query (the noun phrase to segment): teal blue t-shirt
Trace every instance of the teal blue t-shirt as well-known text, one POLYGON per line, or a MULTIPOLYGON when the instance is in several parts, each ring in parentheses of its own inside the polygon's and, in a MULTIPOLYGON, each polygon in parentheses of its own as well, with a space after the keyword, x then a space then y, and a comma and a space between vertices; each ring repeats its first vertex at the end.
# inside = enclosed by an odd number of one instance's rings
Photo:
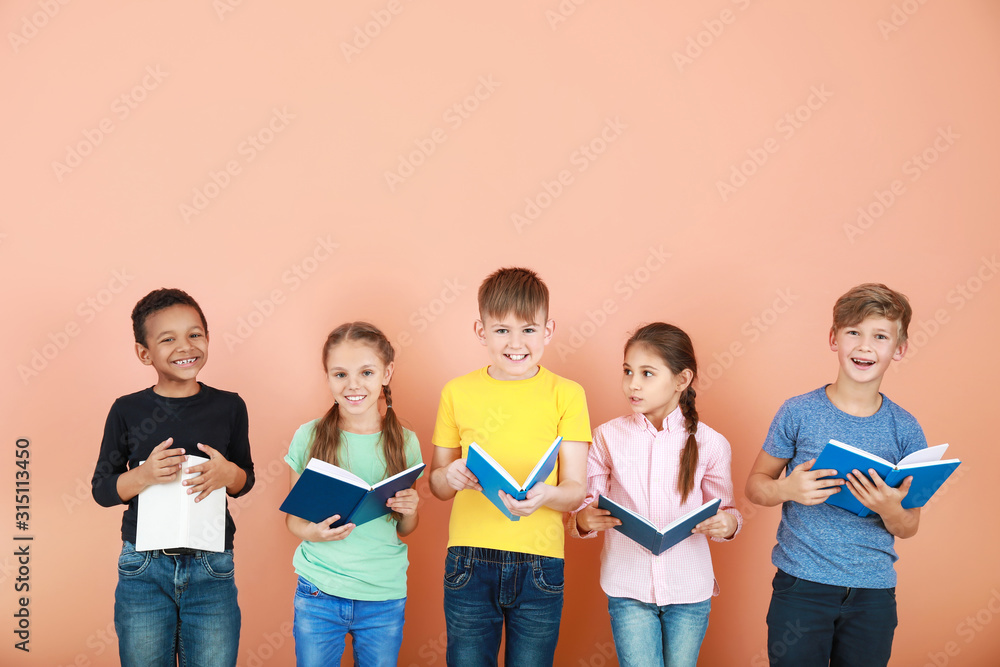
MULTIPOLYGON (((349 536, 343 540, 328 542, 301 542, 292 558, 295 571, 325 593, 354 600, 382 601, 406 598, 407 545, 400 541, 396 532, 396 522, 387 515, 355 527, 349 536)), ((339 454, 340 467, 347 469, 371 485, 386 478, 384 457, 382 451, 381 434, 358 434, 342 432, 343 440, 339 454)), ((310 459, 309 453, 318 419, 301 426, 294 435, 284 460, 300 475, 310 459)), ((404 429, 406 458, 408 467, 418 464, 422 459, 417 436, 411 431, 404 429)))

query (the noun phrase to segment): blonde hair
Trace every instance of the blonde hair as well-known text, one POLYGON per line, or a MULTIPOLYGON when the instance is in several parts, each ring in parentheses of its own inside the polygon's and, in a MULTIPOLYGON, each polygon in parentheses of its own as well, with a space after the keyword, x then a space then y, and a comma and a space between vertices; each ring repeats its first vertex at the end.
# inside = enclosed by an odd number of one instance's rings
POLYGON ((499 269, 485 279, 478 289, 478 301, 480 316, 488 316, 499 319, 510 313, 527 322, 533 322, 540 310, 543 314, 543 321, 548 317, 549 293, 547 287, 535 272, 529 269, 512 267, 499 269))
POLYGON ((899 337, 898 344, 903 345, 908 339, 908 328, 912 315, 912 310, 906 296, 879 283, 866 283, 854 287, 837 299, 833 309, 833 324, 830 332, 834 334, 845 327, 852 327, 871 317, 882 318, 897 322, 899 337))

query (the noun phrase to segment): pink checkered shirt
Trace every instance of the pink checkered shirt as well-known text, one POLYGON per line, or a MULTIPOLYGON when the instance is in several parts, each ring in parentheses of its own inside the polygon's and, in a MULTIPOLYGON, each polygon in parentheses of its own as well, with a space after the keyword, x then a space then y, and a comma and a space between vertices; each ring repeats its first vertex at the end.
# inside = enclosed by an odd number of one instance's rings
MULTIPOLYGON (((642 414, 629 414, 606 423, 596 428, 588 459, 588 494, 577 512, 592 502, 601 494, 643 516, 660 528, 714 498, 721 498, 720 510, 733 514, 738 521, 737 534, 742 527, 742 515, 733 505, 730 445, 723 436, 704 424, 698 424, 699 460, 693 490, 682 505, 677 485, 681 451, 687 439, 682 411, 678 408, 665 418, 661 432, 642 414)), ((601 585, 605 593, 614 597, 625 597, 660 606, 704 601, 720 591, 713 572, 708 541, 705 535, 695 534, 657 557, 614 529, 606 530, 602 554, 601 585)), ((578 531, 575 511, 569 518, 570 536, 587 538, 597 536, 595 531, 581 535, 578 531)))

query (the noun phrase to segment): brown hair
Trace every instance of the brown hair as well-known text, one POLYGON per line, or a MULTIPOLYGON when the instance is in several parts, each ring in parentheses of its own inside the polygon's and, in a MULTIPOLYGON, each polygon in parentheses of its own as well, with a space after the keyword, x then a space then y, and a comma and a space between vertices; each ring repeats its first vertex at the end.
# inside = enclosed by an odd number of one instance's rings
POLYGON ((685 425, 688 435, 686 443, 680 455, 680 465, 678 479, 678 489, 681 494, 683 503, 693 489, 699 457, 696 435, 698 426, 698 415, 695 404, 696 393, 693 387, 694 380, 697 376, 697 364, 691 340, 683 330, 671 324, 656 322, 643 326, 635 331, 625 344, 625 353, 634 345, 642 345, 662 359, 675 376, 689 368, 693 374, 691 382, 681 395, 679 401, 679 406, 685 419, 685 425))
POLYGON ((527 322, 533 322, 539 311, 543 311, 543 324, 548 315, 549 295, 547 287, 535 272, 528 268, 500 268, 485 279, 478 289, 478 304, 481 317, 488 315, 494 318, 501 318, 510 313, 527 322))
MULTIPOLYGON (((394 359, 394 349, 383 333, 374 325, 364 322, 351 322, 339 326, 330 333, 323 348, 322 359, 324 372, 326 371, 330 353, 335 346, 346 341, 360 341, 372 347, 384 365, 388 366, 394 359)), ((383 446, 383 453, 386 466, 386 478, 406 470, 405 438, 403 428, 396 415, 392 403, 391 391, 388 385, 383 385, 383 393, 386 404, 386 411, 383 419, 380 441, 383 446)), ((308 455, 339 466, 339 450, 341 443, 341 435, 339 406, 335 403, 319 421, 315 428, 314 438, 308 455)), ((396 520, 400 518, 398 514, 392 513, 396 520)))
POLYGON ((879 283, 866 283, 854 287, 838 299, 833 308, 833 324, 830 332, 834 334, 845 327, 852 327, 871 317, 883 318, 897 322, 899 335, 898 344, 903 345, 908 339, 908 328, 912 315, 912 310, 906 296, 879 283))

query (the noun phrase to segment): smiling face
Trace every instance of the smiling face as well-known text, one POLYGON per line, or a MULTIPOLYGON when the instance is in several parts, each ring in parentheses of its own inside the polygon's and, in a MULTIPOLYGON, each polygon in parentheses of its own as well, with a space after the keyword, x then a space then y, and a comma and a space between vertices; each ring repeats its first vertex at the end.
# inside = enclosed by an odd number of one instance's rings
POLYGON ((153 390, 160 395, 176 397, 189 396, 198 393, 197 374, 206 363, 208 354, 208 338, 201 317, 193 307, 186 305, 176 305, 151 313, 145 320, 146 345, 136 343, 136 353, 142 363, 153 366, 159 378, 153 390))
POLYGON ((383 386, 389 384, 394 369, 391 362, 387 365, 383 362, 372 345, 365 342, 348 340, 337 344, 329 350, 327 357, 327 379, 335 401, 340 407, 340 413, 345 430, 358 433, 379 432, 381 420, 378 405, 383 386))
POLYGON ((536 374, 545 347, 550 341, 555 327, 554 320, 545 321, 546 313, 540 309, 530 323, 511 313, 497 319, 485 313, 482 320, 477 320, 474 326, 477 337, 486 348, 490 359, 489 376, 499 380, 518 380, 530 378, 536 374))
POLYGON ((634 413, 643 413, 657 429, 661 429, 663 420, 677 407, 682 393, 690 384, 694 376, 690 369, 685 369, 677 374, 672 373, 664 360, 647 346, 642 344, 632 344, 626 352, 623 367, 622 389, 634 413))
POLYGON ((899 344, 899 323, 885 318, 868 318, 856 325, 843 327, 830 334, 831 350, 837 353, 840 367, 839 376, 856 384, 879 382, 893 360, 898 361, 902 359, 906 349, 906 343, 899 344))

